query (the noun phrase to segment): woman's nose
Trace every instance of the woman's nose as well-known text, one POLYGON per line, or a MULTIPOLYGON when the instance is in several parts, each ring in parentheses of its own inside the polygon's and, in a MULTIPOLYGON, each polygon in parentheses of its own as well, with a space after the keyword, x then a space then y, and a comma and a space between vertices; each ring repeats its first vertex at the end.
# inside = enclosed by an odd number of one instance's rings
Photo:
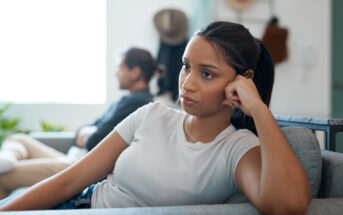
POLYGON ((191 72, 187 74, 184 78, 184 80, 182 84, 182 89, 186 91, 194 91, 196 87, 196 80, 194 72, 191 72))

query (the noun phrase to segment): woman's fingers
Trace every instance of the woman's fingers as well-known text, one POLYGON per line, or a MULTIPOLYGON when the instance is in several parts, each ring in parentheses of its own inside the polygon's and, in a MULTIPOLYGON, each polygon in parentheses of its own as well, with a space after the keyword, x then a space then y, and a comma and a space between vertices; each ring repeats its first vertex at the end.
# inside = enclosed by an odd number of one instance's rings
POLYGON ((231 103, 226 99, 224 99, 221 104, 231 106, 231 103))
POLYGON ((230 101, 226 99, 224 99, 222 103, 223 105, 227 105, 233 107, 240 107, 240 102, 238 101, 230 101))
POLYGON ((250 81, 248 79, 241 75, 237 75, 234 80, 235 81, 230 82, 225 89, 226 99, 224 100, 228 100, 225 103, 225 104, 239 108, 243 110, 244 112, 247 101, 247 99, 252 95, 248 95, 251 93, 249 89, 250 87, 248 83, 246 83, 250 81))
POLYGON ((228 84, 225 90, 226 95, 226 99, 230 101, 239 101, 239 96, 237 90, 236 82, 232 82, 228 84))

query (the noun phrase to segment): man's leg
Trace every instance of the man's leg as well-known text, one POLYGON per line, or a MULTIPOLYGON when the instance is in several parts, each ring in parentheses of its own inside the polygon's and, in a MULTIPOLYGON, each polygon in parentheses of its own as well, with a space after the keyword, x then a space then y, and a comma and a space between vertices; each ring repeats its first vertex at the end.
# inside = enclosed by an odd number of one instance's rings
POLYGON ((11 153, 18 160, 30 159, 37 158, 56 158, 63 157, 66 155, 42 143, 28 135, 24 134, 16 134, 7 138, 3 143, 3 145, 1 151, 11 153))
POLYGON ((7 138, 3 143, 0 154, 0 161, 4 161, 2 167, 6 164, 6 159, 9 158, 14 159, 12 167, 6 166, 2 170, 8 170, 6 171, 1 171, 1 164, 0 165, 0 189, 0 194, 2 198, 9 194, 14 190, 20 187, 25 187, 30 186, 44 179, 53 175, 71 165, 72 161, 64 154, 44 144, 25 134, 16 134, 7 138))
POLYGON ((16 134, 9 137, 2 143, 2 147, 0 153, 0 174, 10 171, 16 166, 17 161, 22 160, 28 159, 43 158, 55 158, 66 157, 66 155, 42 143, 27 135, 23 134, 16 134))

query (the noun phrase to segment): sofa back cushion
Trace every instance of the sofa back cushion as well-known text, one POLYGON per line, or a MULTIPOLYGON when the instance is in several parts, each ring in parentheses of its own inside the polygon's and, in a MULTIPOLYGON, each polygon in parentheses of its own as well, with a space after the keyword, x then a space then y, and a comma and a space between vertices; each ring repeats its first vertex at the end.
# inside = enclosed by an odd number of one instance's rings
POLYGON ((343 153, 335 152, 324 150, 322 150, 323 172, 322 176, 322 180, 320 194, 320 198, 332 198, 343 197, 343 153))
MULTIPOLYGON (((317 139, 314 133, 310 130, 306 128, 300 127, 283 127, 282 130, 293 150, 303 166, 305 170, 310 181, 311 186, 312 190, 312 197, 315 198, 319 196, 319 191, 321 182, 322 170, 321 150, 317 139)), ((227 203, 236 203, 247 202, 248 200, 241 192, 237 192, 228 199, 227 203)))
POLYGON ((322 166, 321 151, 320 146, 316 137, 314 133, 309 129, 302 127, 284 127, 282 129, 291 146, 297 157, 300 161, 304 168, 310 181, 311 186, 312 190, 312 197, 315 198, 319 196, 319 191, 321 182, 322 172, 322 166))

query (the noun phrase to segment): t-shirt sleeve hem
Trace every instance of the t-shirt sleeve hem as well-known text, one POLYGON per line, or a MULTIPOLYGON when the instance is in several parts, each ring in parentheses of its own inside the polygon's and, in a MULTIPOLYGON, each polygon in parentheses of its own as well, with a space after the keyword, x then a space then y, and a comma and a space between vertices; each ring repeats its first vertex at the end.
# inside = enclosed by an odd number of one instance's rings
POLYGON ((125 135, 125 129, 121 129, 121 128, 120 126, 116 126, 114 129, 114 131, 116 131, 125 142, 126 142, 129 146, 131 141, 129 136, 127 135, 125 135))

